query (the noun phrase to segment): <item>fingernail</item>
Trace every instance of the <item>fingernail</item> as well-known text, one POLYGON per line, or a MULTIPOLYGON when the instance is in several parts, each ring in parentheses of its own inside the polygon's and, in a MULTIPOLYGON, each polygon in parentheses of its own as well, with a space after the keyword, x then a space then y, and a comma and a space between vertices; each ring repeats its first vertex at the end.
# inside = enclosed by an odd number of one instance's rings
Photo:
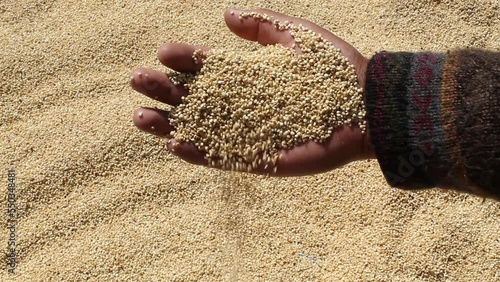
POLYGON ((179 143, 179 142, 174 139, 169 139, 167 143, 168 143, 167 147, 171 152, 175 152, 176 147, 178 147, 179 143))
POLYGON ((155 80, 147 73, 145 73, 144 76, 143 83, 142 81, 143 87, 147 90, 152 90, 156 89, 159 85, 159 83, 155 80))
POLYGON ((142 74, 141 72, 138 72, 131 74, 130 79, 131 79, 131 83, 134 85, 138 86, 140 83, 140 79, 142 78, 142 74))

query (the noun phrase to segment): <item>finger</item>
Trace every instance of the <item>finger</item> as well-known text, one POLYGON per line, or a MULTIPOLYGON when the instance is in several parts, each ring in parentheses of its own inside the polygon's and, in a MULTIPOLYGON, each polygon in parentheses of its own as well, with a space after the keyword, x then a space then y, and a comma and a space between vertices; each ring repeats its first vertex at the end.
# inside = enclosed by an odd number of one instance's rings
MULTIPOLYGON (((206 153, 198 149, 193 143, 189 142, 181 142, 174 139, 170 139, 167 145, 168 150, 173 154, 187 162, 191 163, 191 164, 208 166, 208 167, 220 169, 229 170, 228 168, 223 168, 223 164, 217 161, 211 162, 206 158, 206 153)), ((265 175, 263 174, 269 175, 273 173, 273 166, 271 162, 267 163, 263 163, 258 166, 249 172, 256 174, 265 175)), ((247 163, 244 167, 242 163, 239 167, 234 164, 233 170, 243 172, 247 172, 246 167, 251 165, 247 163)))
POLYGON ((237 35, 245 39, 256 41, 262 45, 275 44, 281 44, 287 47, 291 47, 294 42, 293 38, 288 31, 281 31, 275 28, 274 25, 268 22, 261 22, 250 17, 239 19, 239 15, 243 12, 255 12, 268 15, 281 22, 287 21, 295 25, 301 25, 319 34, 325 39, 333 43, 336 48, 340 49, 344 56, 350 59, 355 58, 358 53, 358 51, 349 44, 329 31, 309 21, 275 12, 267 9, 243 10, 229 9, 224 12, 225 21, 229 29, 237 35))
MULTIPOLYGON (((170 138, 167 144, 167 148, 171 153, 185 161, 197 165, 202 165, 218 169, 229 170, 229 168, 223 168, 229 164, 226 164, 221 163, 219 158, 215 158, 210 161, 206 156, 206 152, 200 150, 191 142, 179 141, 173 138, 170 138)), ((272 162, 260 164, 250 172, 257 174, 268 174, 268 175, 273 173, 273 167, 272 162)), ((233 170, 244 172, 247 172, 247 167, 251 167, 249 163, 237 165, 236 163, 231 165, 233 170)))
POLYGON ((173 85, 166 73, 144 68, 138 68, 133 71, 131 75, 131 87, 135 90, 151 98, 174 106, 178 105, 182 102, 181 97, 186 96, 188 93, 187 89, 182 86, 177 86, 173 85))
POLYGON ((190 142, 181 142, 174 139, 170 139, 167 145, 167 149, 173 154, 187 162, 197 165, 203 165, 207 166, 208 162, 205 157, 205 153, 198 150, 194 144, 190 142))
POLYGON ((170 132, 175 129, 169 124, 168 120, 169 112, 158 109, 146 108, 139 108, 134 111, 133 121, 136 126, 143 131, 153 134, 160 137, 169 137, 170 132))
POLYGON ((170 68, 177 71, 182 72, 191 72, 193 73, 199 71, 203 65, 200 63, 195 63, 192 56, 195 51, 198 50, 208 51, 210 49, 207 47, 190 45, 186 44, 178 43, 166 43, 161 46, 158 52, 158 57, 161 63, 170 68))

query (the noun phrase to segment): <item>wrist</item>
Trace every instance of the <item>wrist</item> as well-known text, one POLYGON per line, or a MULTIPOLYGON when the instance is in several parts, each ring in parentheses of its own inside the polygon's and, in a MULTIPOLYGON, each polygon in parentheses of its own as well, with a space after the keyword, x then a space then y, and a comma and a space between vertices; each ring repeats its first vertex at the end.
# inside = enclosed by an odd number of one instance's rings
MULTIPOLYGON (((373 146, 371 142, 367 118, 365 115, 366 125, 366 129, 362 137, 362 148, 361 159, 375 159, 376 157, 375 151, 373 146)), ((363 99, 365 99, 366 89, 365 90, 366 84, 366 75, 369 62, 369 59, 365 58, 366 57, 361 57, 361 58, 357 65, 357 73, 359 86, 363 91, 363 99)))

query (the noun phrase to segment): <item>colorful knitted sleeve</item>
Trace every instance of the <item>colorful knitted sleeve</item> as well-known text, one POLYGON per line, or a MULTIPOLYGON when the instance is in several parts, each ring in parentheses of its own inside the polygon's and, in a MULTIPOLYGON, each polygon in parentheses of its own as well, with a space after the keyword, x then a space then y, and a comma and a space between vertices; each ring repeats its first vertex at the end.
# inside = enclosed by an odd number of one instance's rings
POLYGON ((467 49, 441 53, 431 53, 381 52, 373 56, 368 65, 365 94, 369 130, 371 141, 384 176, 391 186, 407 189, 414 189, 440 187, 464 191, 488 197, 500 199, 500 53, 474 49, 467 49))

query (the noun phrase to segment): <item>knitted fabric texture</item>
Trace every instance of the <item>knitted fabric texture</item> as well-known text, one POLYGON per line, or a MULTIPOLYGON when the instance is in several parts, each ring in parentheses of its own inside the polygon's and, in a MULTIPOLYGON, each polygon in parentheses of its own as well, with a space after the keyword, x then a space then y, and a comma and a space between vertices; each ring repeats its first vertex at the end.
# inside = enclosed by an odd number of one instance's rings
POLYGON ((500 53, 481 50, 471 50, 467 49, 443 53, 433 53, 381 52, 373 56, 368 65, 365 96, 370 134, 378 161, 387 180, 391 186, 407 189, 415 189, 439 187, 465 191, 487 197, 500 198, 500 53))

